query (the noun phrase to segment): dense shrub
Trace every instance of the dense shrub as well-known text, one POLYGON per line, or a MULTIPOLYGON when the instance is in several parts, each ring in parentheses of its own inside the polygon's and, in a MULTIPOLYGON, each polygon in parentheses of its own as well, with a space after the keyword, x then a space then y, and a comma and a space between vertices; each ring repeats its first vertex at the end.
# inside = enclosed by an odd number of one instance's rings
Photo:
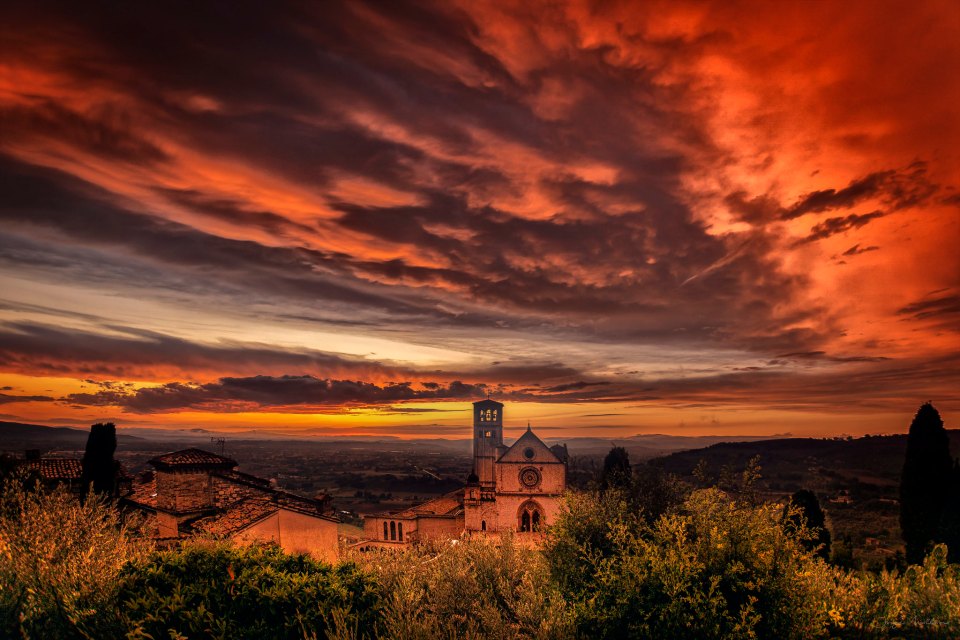
POLYGON ((778 506, 753 506, 734 502, 718 489, 694 491, 680 508, 648 524, 627 514, 612 514, 617 505, 607 497, 591 500, 582 496, 570 501, 545 550, 555 577, 564 586, 576 612, 579 633, 590 638, 747 638, 751 637, 804 638, 819 635, 829 622, 825 605, 826 595, 807 574, 825 570, 781 524, 782 512, 778 506))
POLYGON ((377 576, 385 592, 384 630, 382 637, 400 640, 413 639, 454 638, 471 639, 488 638, 504 640, 522 638, 562 639, 572 637, 572 621, 561 594, 551 582, 547 565, 538 551, 519 545, 513 538, 507 537, 496 542, 484 539, 463 540, 425 545, 402 552, 384 552, 365 555, 363 560, 377 576))
POLYGON ((238 547, 223 543, 194 543, 178 549, 156 552, 146 562, 130 565, 122 577, 118 604, 129 627, 131 638, 181 638, 267 639, 324 637, 329 629, 340 635, 371 637, 375 634, 380 607, 380 596, 371 578, 352 563, 342 563, 334 567, 301 555, 288 555, 275 546, 238 547))
POLYGON ((123 637, 123 627, 115 608, 119 576, 123 566, 144 556, 148 549, 136 534, 134 523, 120 523, 116 510, 108 503, 91 498, 83 503, 64 489, 46 493, 37 487, 31 490, 12 480, 0 488, 0 637, 19 637, 45 639, 123 637))

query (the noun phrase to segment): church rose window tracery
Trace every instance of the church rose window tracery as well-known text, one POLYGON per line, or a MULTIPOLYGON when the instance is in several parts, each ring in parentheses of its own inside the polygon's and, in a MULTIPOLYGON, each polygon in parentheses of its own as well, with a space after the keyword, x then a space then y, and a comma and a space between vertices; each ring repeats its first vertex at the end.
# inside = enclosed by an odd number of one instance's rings
POLYGON ((541 474, 535 467, 524 467, 519 474, 519 480, 524 487, 532 489, 539 485, 541 481, 541 474))

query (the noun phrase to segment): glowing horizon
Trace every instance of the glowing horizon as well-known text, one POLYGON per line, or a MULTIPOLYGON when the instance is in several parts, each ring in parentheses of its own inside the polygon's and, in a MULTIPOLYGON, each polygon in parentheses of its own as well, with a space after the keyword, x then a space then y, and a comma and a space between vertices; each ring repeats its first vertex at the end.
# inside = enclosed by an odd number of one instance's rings
POLYGON ((118 426, 443 437, 469 427, 469 402, 489 395, 507 404, 510 429, 530 421, 549 435, 621 437, 638 433, 827 435, 904 432, 919 403, 933 401, 951 428, 960 403, 960 75, 960 11, 949 1, 930 0, 910 6, 846 3, 529 3, 495 2, 275 5, 230 12, 202 6, 185 16, 163 6, 116 6, 101 10, 23 6, 0 9, 0 217, 0 419, 56 425, 114 421, 118 426))

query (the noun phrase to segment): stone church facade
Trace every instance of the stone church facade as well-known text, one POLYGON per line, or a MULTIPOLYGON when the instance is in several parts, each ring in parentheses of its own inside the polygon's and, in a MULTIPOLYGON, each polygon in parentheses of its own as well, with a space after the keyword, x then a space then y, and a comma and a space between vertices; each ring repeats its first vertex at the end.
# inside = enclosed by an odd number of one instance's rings
POLYGON ((509 532, 525 537, 533 538, 556 520, 562 496, 566 488, 567 450, 564 445, 547 446, 530 428, 510 446, 503 443, 504 404, 487 399, 473 404, 473 469, 464 488, 404 510, 378 513, 364 519, 365 546, 403 546, 432 538, 457 538, 465 533, 476 535, 500 535, 509 532))

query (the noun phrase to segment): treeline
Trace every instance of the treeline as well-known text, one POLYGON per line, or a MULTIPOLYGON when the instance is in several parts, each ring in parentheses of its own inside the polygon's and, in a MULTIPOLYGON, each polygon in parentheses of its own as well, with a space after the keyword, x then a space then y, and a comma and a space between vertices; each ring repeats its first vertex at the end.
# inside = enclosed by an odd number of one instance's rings
POLYGON ((235 547, 223 542, 197 541, 169 551, 150 550, 132 522, 123 523, 109 504, 89 498, 84 504, 64 492, 30 492, 9 484, 4 490, 0 533, 0 636, 14 638, 169 638, 607 638, 960 638, 960 565, 947 565, 945 548, 937 545, 924 561, 901 572, 856 572, 830 565, 817 555, 816 533, 789 507, 751 502, 748 476, 741 493, 710 489, 690 491, 668 479, 635 474, 626 485, 570 495, 562 516, 549 532, 541 552, 506 538, 497 544, 478 538, 422 546, 403 552, 357 554, 332 567, 270 547, 235 547))

